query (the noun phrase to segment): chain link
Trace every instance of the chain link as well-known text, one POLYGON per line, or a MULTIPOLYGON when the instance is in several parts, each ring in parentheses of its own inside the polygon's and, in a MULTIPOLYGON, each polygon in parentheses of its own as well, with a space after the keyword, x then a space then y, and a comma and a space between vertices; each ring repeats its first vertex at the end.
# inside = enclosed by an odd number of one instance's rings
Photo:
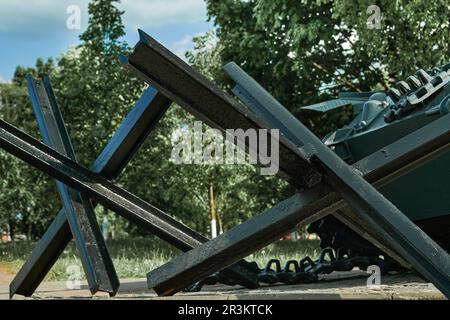
MULTIPOLYGON (((308 256, 299 261, 295 260, 288 260, 282 269, 281 260, 275 259, 269 260, 265 267, 260 270, 255 261, 252 263, 258 271, 258 280, 260 283, 272 285, 277 283, 281 283, 290 285, 299 284, 315 283, 319 281, 319 275, 329 274, 335 271, 347 272, 351 271, 355 268, 366 271, 369 266, 375 265, 379 267, 381 272, 385 274, 392 272, 403 272, 408 271, 390 258, 383 258, 380 256, 351 256, 342 249, 335 250, 332 248, 326 248, 321 251, 318 259, 314 261, 308 256)), ((219 273, 214 274, 192 285, 184 290, 186 292, 197 292, 201 290, 204 285, 210 285, 223 284, 232 286, 234 283, 219 273)))

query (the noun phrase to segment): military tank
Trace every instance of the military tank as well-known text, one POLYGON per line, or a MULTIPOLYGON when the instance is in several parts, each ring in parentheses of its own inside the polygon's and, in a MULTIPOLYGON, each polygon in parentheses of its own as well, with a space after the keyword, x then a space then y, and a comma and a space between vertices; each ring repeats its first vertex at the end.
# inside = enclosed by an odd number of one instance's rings
MULTIPOLYGON (((428 70, 420 70, 397 84, 387 92, 363 93, 341 93, 337 99, 305 107, 302 109, 320 112, 326 112, 349 105, 353 107, 354 119, 344 127, 324 137, 323 142, 348 163, 352 164, 445 115, 450 112, 450 64, 428 70)), ((450 152, 447 152, 425 165, 409 173, 380 189, 381 193, 386 197, 448 252, 450 248, 450 152)), ((321 240, 320 246, 324 249, 330 247, 336 250, 342 250, 352 256, 382 255, 381 251, 332 216, 328 216, 308 226, 308 232, 317 234, 321 240)))

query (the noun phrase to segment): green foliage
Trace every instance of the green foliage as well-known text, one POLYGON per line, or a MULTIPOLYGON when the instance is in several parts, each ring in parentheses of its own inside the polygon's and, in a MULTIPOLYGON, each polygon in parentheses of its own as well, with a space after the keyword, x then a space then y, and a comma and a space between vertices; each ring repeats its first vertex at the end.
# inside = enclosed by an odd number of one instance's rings
MULTIPOLYGON (((237 62, 318 135, 322 136, 349 121, 351 115, 345 109, 323 114, 300 110, 302 106, 333 98, 341 91, 365 91, 388 88, 395 80, 410 74, 418 67, 427 68, 448 62, 449 44, 448 19, 443 12, 450 7, 447 1, 376 1, 383 16, 381 29, 367 29, 368 7, 373 1, 317 0, 206 0, 209 17, 217 27, 206 34, 194 38, 195 49, 186 55, 190 64, 225 90, 230 90, 230 83, 220 68, 229 61, 237 62)), ((89 167, 144 90, 144 84, 123 71, 118 60, 118 55, 127 55, 131 49, 122 39, 124 28, 121 18, 123 13, 115 7, 117 0, 92 0, 89 6, 89 27, 80 37, 80 45, 71 49, 56 60, 39 58, 33 68, 17 67, 12 83, 0 85, 0 116, 34 136, 40 137, 27 94, 25 76, 29 73, 35 77, 50 75, 80 163, 89 167)), ((173 144, 171 137, 174 131, 184 125, 192 126, 195 119, 177 106, 172 106, 117 182, 122 186, 202 233, 209 234, 209 184, 213 185, 217 211, 223 230, 228 229, 294 193, 286 183, 275 177, 263 177, 254 166, 212 166, 176 165, 169 161, 173 144)), ((16 231, 34 237, 40 236, 61 205, 52 180, 4 152, 0 152, 0 229, 16 231)), ((128 233, 147 234, 100 207, 96 211, 100 219, 107 214, 116 236, 124 236, 128 233)))
POLYGON ((209 184, 213 183, 216 208, 224 230, 230 228, 288 196, 290 189, 286 188, 286 184, 277 178, 261 176, 258 169, 249 165, 216 165, 212 166, 202 165, 178 165, 170 161, 172 149, 174 145, 171 139, 172 133, 183 125, 193 126, 195 119, 175 105, 170 108, 163 121, 161 121, 127 167, 119 181, 123 185, 129 190, 205 235, 209 235, 210 218, 209 195, 209 184), (271 188, 280 192, 267 192, 271 188))
POLYGON ((21 66, 17 66, 13 78, 12 83, 20 87, 26 87, 26 75, 30 75, 36 78, 41 78, 46 75, 52 75, 55 70, 55 66, 53 58, 49 58, 45 62, 43 58, 38 58, 35 67, 29 67, 25 68, 21 66))
POLYGON ((105 0, 94 0, 89 5, 89 25, 87 29, 80 37, 82 41, 80 45, 63 56, 58 63, 58 69, 53 77, 55 90, 73 142, 75 150, 81 163, 88 166, 93 162, 107 140, 117 129, 126 114, 142 92, 144 87, 142 83, 123 71, 118 59, 120 55, 127 55, 130 51, 128 45, 120 39, 124 34, 124 27, 121 20, 121 12, 113 5, 119 1, 105 0))
MULTIPOLYGON (((107 246, 114 263, 117 272, 120 279, 131 278, 145 278, 146 273, 168 262, 181 253, 180 252, 161 240, 153 237, 145 237, 147 238, 124 239, 107 241, 107 246)), ((268 260, 276 257, 280 259, 284 262, 293 259, 298 260, 308 255, 313 259, 319 258, 318 243, 314 241, 300 240, 295 242, 287 241, 280 241, 270 245, 248 257, 249 261, 256 261, 262 268, 268 260)), ((29 253, 36 244, 32 242, 24 241, 13 245, 9 244, 0 244, 0 271, 16 274, 20 268, 28 257, 29 253)), ((67 266, 79 265, 81 271, 82 269, 76 250, 74 243, 72 242, 64 251, 44 281, 65 281, 67 278, 67 266)), ((80 275, 84 278, 84 272, 80 275)))
POLYGON ((194 50, 186 52, 186 57, 190 65, 194 66, 196 69, 206 77, 223 87, 225 84, 222 68, 222 57, 223 43, 218 40, 216 32, 213 29, 203 35, 197 36, 193 38, 194 46, 194 50))
MULTIPOLYGON (((0 150, 0 230, 10 230, 12 234, 19 232, 26 235, 30 238, 42 233, 52 216, 48 206, 47 202, 57 201, 54 185, 47 176, 35 170, 26 164, 2 150, 0 150)), ((18 86, 14 84, 0 84, 0 117, 4 120, 22 129, 33 136, 38 136, 38 130, 26 90, 23 86, 18 86)))
POLYGON ((334 112, 324 115, 318 115, 311 112, 301 112, 299 107, 334 97, 340 91, 386 89, 396 80, 412 73, 417 67, 426 68, 447 62, 449 49, 448 16, 442 13, 449 7, 448 1, 412 1, 402 0, 390 1, 304 0, 300 1, 282 0, 207 0, 209 18, 216 24, 221 64, 234 60, 254 77, 318 135, 323 135, 348 121, 348 115, 334 112), (375 3, 381 8, 382 20, 381 29, 367 29, 367 21, 372 13, 367 13, 367 8, 375 3))
POLYGON ((334 30, 335 25, 332 21, 332 3, 328 1, 287 1, 283 0, 267 1, 236 1, 232 0, 220 1, 207 1, 209 15, 216 25, 219 40, 221 63, 235 61, 267 89, 282 103, 319 135, 324 135, 343 122, 348 121, 348 117, 341 119, 341 115, 334 113, 321 116, 312 113, 300 114, 300 107, 306 105, 331 98, 345 85, 337 71, 337 67, 358 68, 352 64, 345 66, 346 58, 342 51, 342 45, 351 34, 347 32, 336 38, 334 30))
POLYGON ((366 28, 367 16, 366 11, 368 6, 375 3, 369 0, 357 1, 348 1, 340 0, 335 2, 334 7, 335 11, 334 16, 340 18, 343 25, 352 26, 353 32, 359 38, 351 44, 355 57, 360 59, 364 58, 373 63, 377 63, 385 67, 389 74, 391 79, 408 76, 420 68, 427 69, 439 65, 443 65, 449 62, 449 52, 450 35, 448 31, 450 24, 447 13, 450 9, 450 4, 448 0, 420 1, 398 0, 394 1, 384 0, 374 2, 381 8, 382 19, 380 29, 371 30, 366 28))
MULTIPOLYGON (((59 61, 57 71, 53 76, 53 84, 79 162, 88 168, 92 163, 110 138, 118 128, 126 115, 144 90, 144 84, 125 72, 120 65, 119 56, 129 54, 131 49, 121 38, 125 34, 121 17, 123 13, 115 7, 117 0, 93 0, 89 5, 89 24, 87 30, 80 36, 81 44, 62 56, 59 61)), ((100 217, 107 214, 115 235, 120 236, 121 232, 127 224, 124 220, 113 215, 109 215, 107 210, 98 209, 100 217)))
MULTIPOLYGON (((118 60, 119 55, 130 53, 130 47, 120 39, 124 34, 124 27, 121 20, 122 13, 114 5, 119 1, 109 0, 93 0, 89 6, 89 27, 80 37, 82 41, 79 46, 70 50, 60 58, 56 66, 51 58, 45 61, 41 58, 38 59, 34 68, 17 67, 12 83, 4 85, 2 92, 3 104, 1 115, 5 119, 36 137, 40 136, 27 94, 25 77, 29 74, 37 78, 47 75, 51 77, 56 94, 80 163, 88 167, 100 152, 106 142, 117 129, 126 114, 144 89, 144 85, 123 71, 118 60)), ((15 216, 17 211, 24 212, 23 216, 29 220, 28 228, 37 229, 29 232, 38 236, 42 234, 42 228, 36 228, 36 225, 47 225, 57 212, 61 205, 54 187, 53 181, 8 155, 2 153, 2 172, 4 176, 2 187, 0 220, 13 221, 8 217, 15 216), (5 175, 9 170, 9 176, 5 175), (8 192, 2 192, 8 188, 8 192)), ((123 221, 117 220, 118 224, 123 225, 123 221)), ((23 220, 19 225, 26 225, 23 220)))

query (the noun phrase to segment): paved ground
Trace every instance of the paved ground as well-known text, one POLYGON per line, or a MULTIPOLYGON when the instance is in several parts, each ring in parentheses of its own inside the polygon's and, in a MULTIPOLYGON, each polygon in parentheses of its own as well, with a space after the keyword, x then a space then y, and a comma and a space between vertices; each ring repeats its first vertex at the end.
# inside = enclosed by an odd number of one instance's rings
MULTIPOLYGON (((324 276, 320 283, 290 286, 286 285, 278 285, 250 291, 237 287, 211 286, 205 287, 200 293, 181 293, 165 299, 213 300, 240 300, 255 299, 259 300, 290 299, 444 299, 443 295, 431 284, 425 282, 415 275, 396 275, 382 276, 380 288, 367 288, 366 283, 366 274, 359 271, 354 271, 350 273, 340 273, 336 272, 331 275, 324 276)), ((65 282, 48 282, 41 285, 31 299, 110 299, 108 295, 101 293, 92 297, 85 284, 78 290, 68 290, 65 282)), ((159 299, 152 290, 147 289, 145 279, 128 279, 121 281, 121 288, 115 299, 159 299)), ((0 273, 0 299, 9 299, 8 287, 13 275, 0 273)), ((13 299, 25 299, 18 296, 13 299)))
POLYGON ((13 277, 14 276, 8 273, 1 272, 1 269, 0 271, 0 298, 3 291, 3 286, 11 281, 13 277))

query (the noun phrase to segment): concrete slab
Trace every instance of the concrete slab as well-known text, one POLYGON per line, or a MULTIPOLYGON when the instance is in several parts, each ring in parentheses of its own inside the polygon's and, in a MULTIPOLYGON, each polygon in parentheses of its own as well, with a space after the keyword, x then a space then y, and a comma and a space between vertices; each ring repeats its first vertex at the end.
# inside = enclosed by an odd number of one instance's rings
MULTIPOLYGON (((68 290, 65 282, 48 282, 42 283, 32 298, 26 298, 18 296, 13 299, 130 299, 154 300, 165 299, 188 300, 275 300, 280 299, 287 300, 298 299, 302 300, 319 299, 335 300, 348 299, 407 299, 412 300, 423 299, 428 300, 433 299, 446 299, 443 295, 431 284, 412 274, 396 275, 386 275, 381 277, 381 286, 377 288, 367 288, 367 274, 361 271, 354 271, 350 272, 335 272, 329 275, 322 276, 320 282, 315 284, 264 286, 257 290, 247 290, 240 287, 229 287, 221 285, 205 287, 201 292, 193 293, 180 293, 172 297, 158 298, 154 291, 147 289, 146 279, 130 279, 122 280, 120 291, 114 298, 110 298, 107 294, 100 293, 92 296, 84 283, 80 290, 68 290)), ((8 288, 11 275, 3 275, 0 282, 0 299, 9 299, 8 288)))

